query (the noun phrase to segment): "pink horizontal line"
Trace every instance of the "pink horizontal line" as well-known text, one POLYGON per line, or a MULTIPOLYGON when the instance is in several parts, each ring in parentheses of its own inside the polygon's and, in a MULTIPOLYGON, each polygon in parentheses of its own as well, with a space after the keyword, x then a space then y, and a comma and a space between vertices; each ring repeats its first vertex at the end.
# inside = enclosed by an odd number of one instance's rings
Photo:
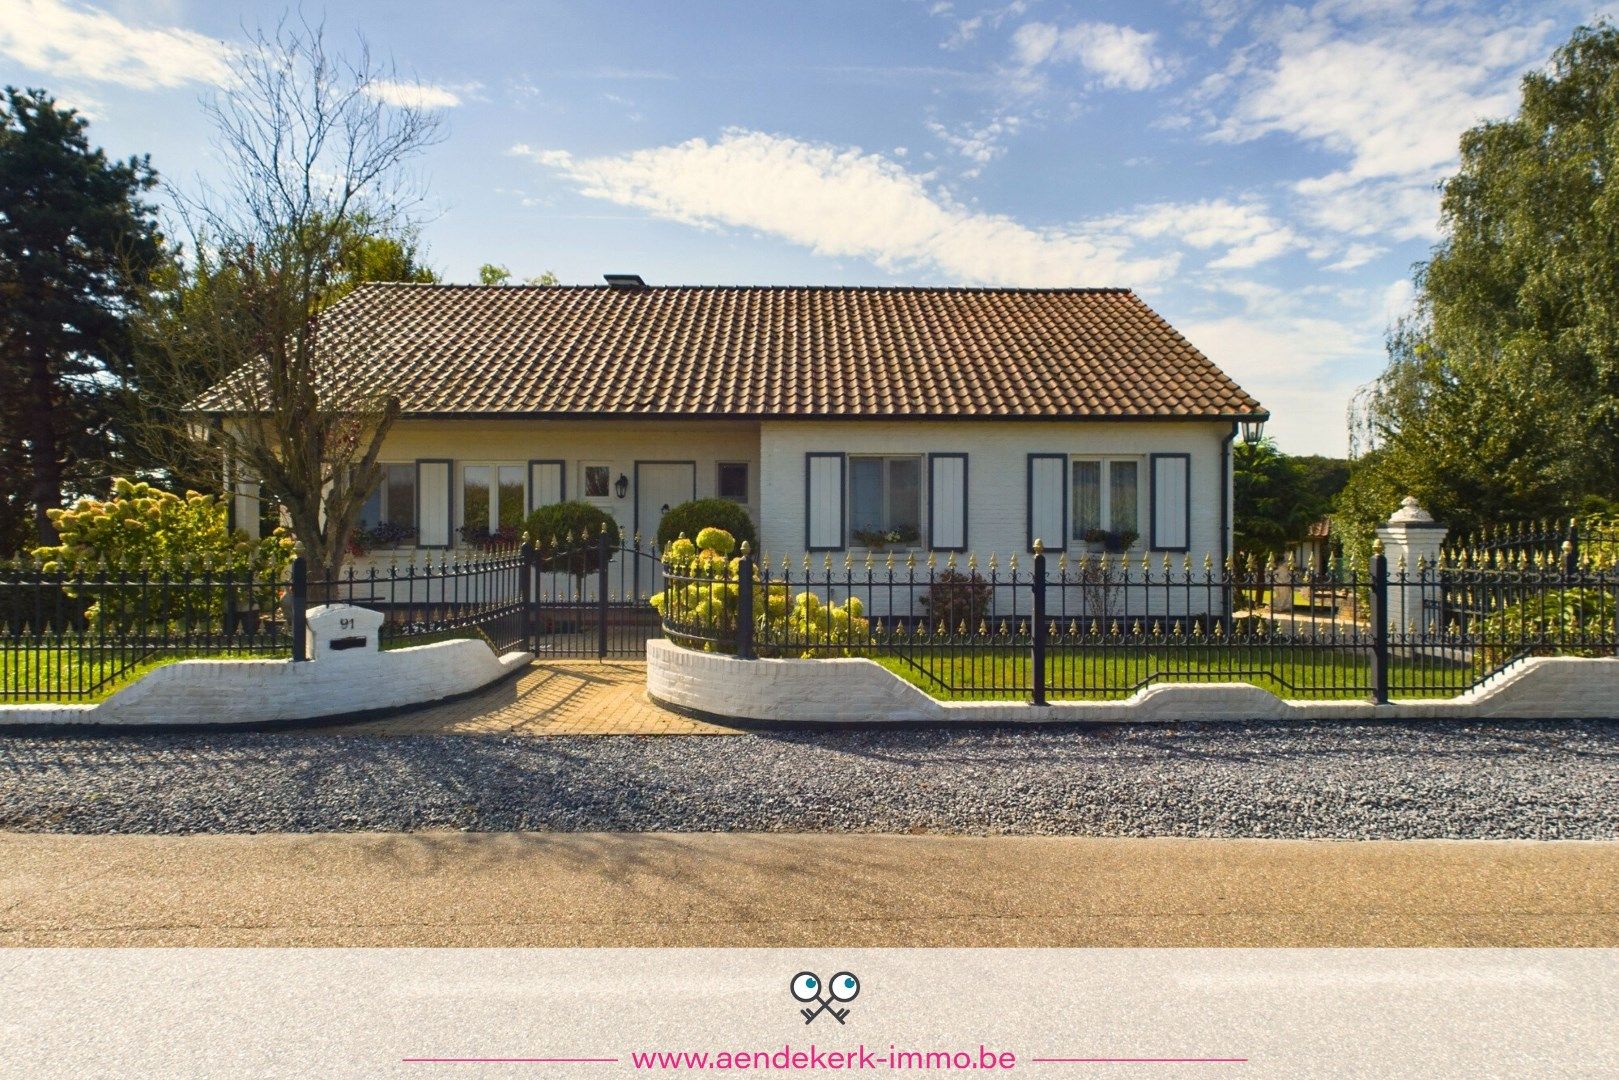
POLYGON ((1096 1057, 1092 1058, 1030 1058, 1031 1063, 1247 1063, 1249 1059, 1243 1058, 1117 1058, 1096 1057))
POLYGON ((444 1064, 467 1063, 616 1063, 620 1060, 616 1058, 542 1058, 520 1057, 408 1057, 400 1060, 405 1063, 439 1063, 444 1064))

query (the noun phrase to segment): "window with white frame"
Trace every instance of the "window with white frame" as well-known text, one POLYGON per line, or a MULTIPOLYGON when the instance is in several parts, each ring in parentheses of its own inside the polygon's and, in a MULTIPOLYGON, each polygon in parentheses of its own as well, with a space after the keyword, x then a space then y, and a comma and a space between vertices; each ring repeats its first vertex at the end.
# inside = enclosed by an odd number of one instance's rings
POLYGON ((922 516, 922 456, 852 456, 848 458, 849 480, 849 521, 851 542, 856 546, 871 547, 914 544, 920 541, 922 516))
POLYGON ((481 544, 493 541, 516 543, 520 537, 525 505, 524 465, 510 464, 506 465, 467 465, 463 467, 461 539, 466 543, 481 544))
POLYGON ((1095 540, 1102 534, 1110 534, 1113 539, 1126 538, 1132 543, 1141 535, 1140 496, 1142 465, 1138 458, 1074 457, 1071 463, 1071 498, 1072 540, 1077 541, 1095 540))
POLYGON ((611 498, 611 466, 604 463, 581 462, 580 467, 580 481, 579 490, 583 498, 590 500, 605 500, 611 498))
POLYGON ((387 547, 404 545, 414 540, 417 533, 417 475, 415 462, 381 464, 382 479, 361 508, 358 526, 367 536, 368 546, 387 547))

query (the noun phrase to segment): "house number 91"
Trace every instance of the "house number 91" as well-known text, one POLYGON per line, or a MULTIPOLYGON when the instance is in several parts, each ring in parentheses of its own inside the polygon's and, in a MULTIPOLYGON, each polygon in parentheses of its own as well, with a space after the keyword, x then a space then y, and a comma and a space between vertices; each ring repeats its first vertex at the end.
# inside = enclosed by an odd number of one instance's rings
POLYGON ((351 618, 342 618, 340 621, 340 629, 352 629, 355 624, 355 620, 351 618))

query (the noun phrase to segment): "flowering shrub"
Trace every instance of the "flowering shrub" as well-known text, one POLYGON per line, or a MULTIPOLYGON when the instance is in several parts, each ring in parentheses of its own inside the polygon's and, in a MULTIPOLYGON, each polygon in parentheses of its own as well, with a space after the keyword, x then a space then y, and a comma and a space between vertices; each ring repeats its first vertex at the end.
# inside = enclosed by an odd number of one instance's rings
MULTIPOLYGON (((741 559, 729 557, 736 546, 736 538, 722 529, 704 528, 694 541, 681 536, 667 545, 662 557, 666 573, 673 579, 666 590, 651 597, 650 602, 671 629, 670 640, 685 647, 707 651, 730 651, 738 634, 741 591, 741 559), (693 633, 681 636, 678 628, 689 629, 693 633)), ((751 581, 755 647, 759 655, 772 656, 798 651, 805 657, 849 652, 846 647, 866 638, 870 627, 858 598, 851 597, 842 604, 830 604, 809 591, 793 596, 784 582, 761 583, 756 566, 751 581), (814 651, 802 649, 807 641, 823 647, 814 651)))
POLYGON ((954 632, 961 626, 973 631, 988 618, 991 606, 992 592, 990 584, 974 570, 966 574, 953 569, 947 569, 936 574, 927 592, 921 596, 919 604, 927 614, 928 623, 934 627, 942 627, 948 633, 954 632))
POLYGON ((279 585, 294 554, 294 540, 282 528, 258 540, 229 527, 225 499, 188 491, 183 497, 122 478, 115 480, 109 500, 82 499, 70 509, 47 511, 59 534, 59 544, 33 550, 45 573, 63 573, 68 595, 94 599, 86 615, 98 625, 128 628, 137 622, 159 626, 175 620, 219 615, 229 606, 243 610, 273 608, 279 595, 279 585), (202 577, 218 583, 215 588, 175 587, 167 583, 195 582, 202 577), (136 574, 146 577, 147 584, 129 582, 136 574))

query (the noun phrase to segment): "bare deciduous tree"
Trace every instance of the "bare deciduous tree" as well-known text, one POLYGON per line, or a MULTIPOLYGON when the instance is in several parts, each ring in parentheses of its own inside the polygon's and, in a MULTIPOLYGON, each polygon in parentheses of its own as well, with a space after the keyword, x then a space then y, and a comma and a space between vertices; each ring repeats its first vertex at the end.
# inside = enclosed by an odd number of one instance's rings
POLYGON ((158 440, 202 442, 222 465, 262 481, 266 496, 281 503, 316 569, 336 576, 364 501, 381 480, 376 458, 399 407, 390 387, 376 384, 370 359, 378 345, 379 327, 333 303, 352 285, 345 268, 355 243, 369 236, 413 236, 420 196, 405 166, 440 137, 439 120, 422 109, 383 100, 393 72, 374 63, 362 39, 352 59, 329 53, 321 27, 286 21, 272 32, 258 34, 237 62, 237 82, 207 102, 225 178, 174 197, 192 244, 184 269, 149 321, 144 360, 173 400, 150 403, 158 440))

